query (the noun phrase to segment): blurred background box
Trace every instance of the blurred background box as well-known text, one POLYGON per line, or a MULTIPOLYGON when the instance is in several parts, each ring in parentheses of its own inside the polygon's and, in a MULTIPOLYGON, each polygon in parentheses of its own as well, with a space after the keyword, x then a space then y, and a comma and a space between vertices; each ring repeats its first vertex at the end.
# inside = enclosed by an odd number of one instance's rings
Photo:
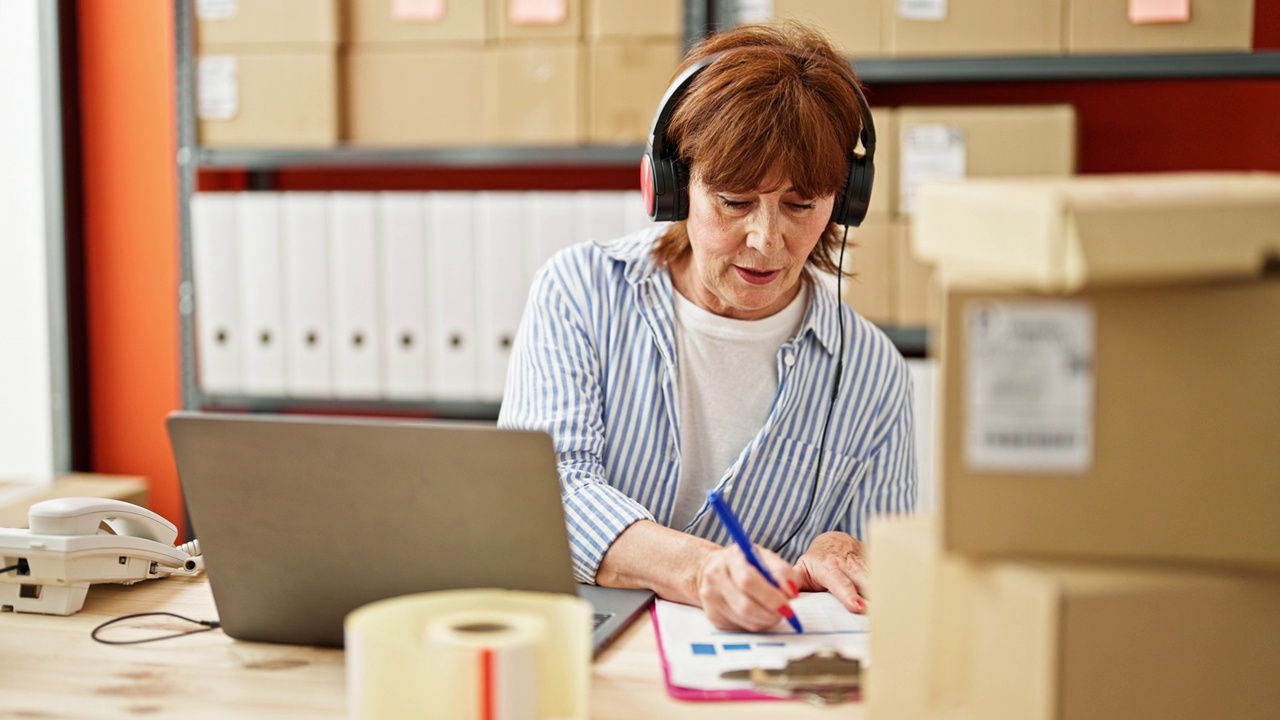
POLYGON ((890 257, 892 237, 892 225, 887 218, 869 218, 860 226, 849 230, 848 245, 845 250, 844 268, 856 276, 842 278, 842 299, 866 319, 879 324, 890 323, 893 317, 892 299, 893 293, 890 257))
POLYGON ((1063 0, 1066 4, 1066 51, 1071 54, 1234 51, 1249 52, 1253 45, 1254 0, 1185 0, 1161 3, 1108 0, 1063 0), (1155 5, 1187 10, 1184 15, 1176 12, 1133 14, 1130 6, 1155 5))
POLYGON ((485 2, 478 0, 454 1, 434 0, 343 0, 346 20, 345 41, 358 44, 381 43, 426 43, 446 41, 463 41, 478 42, 486 40, 490 35, 485 2))
POLYGON ((1154 560, 1280 567, 1280 488, 1275 439, 1280 436, 1280 322, 1280 281, 1273 277, 1239 281, 1086 288, 1074 293, 1048 294, 957 281, 940 265, 946 288, 940 350, 941 384, 941 527, 945 548, 976 554, 1011 553, 1114 560, 1154 560))
MULTIPOLYGON (((884 50, 886 55, 896 57, 928 56, 941 57, 949 56, 1054 55, 1063 53, 1063 0, 894 0, 883 0, 884 50)), ((1122 5, 1125 0, 1099 0, 1122 5)))
POLYGON ((646 2, 619 2, 615 0, 586 0, 586 27, 585 34, 588 39, 666 38, 678 41, 682 37, 684 5, 680 0, 650 0, 646 2))
POLYGON ((333 50, 272 52, 268 46, 244 46, 238 49, 224 48, 198 57, 197 106, 199 143, 207 147, 323 147, 335 145, 339 138, 337 86, 337 60, 333 50))
POLYGON ((870 528, 870 563, 877 568, 877 601, 870 634, 876 669, 868 674, 867 711, 869 720, 913 720, 917 718, 1016 718, 1020 720, 1117 720, 1133 718, 1270 718, 1280 703, 1280 684, 1274 683, 1274 649, 1280 642, 1280 580, 1273 576, 1151 566, 1066 564, 1007 559, 985 562, 937 549, 938 538, 927 521, 917 518, 881 518, 870 528))
POLYGON ((921 259, 910 244, 910 222, 905 219, 898 219, 892 225, 890 262, 893 279, 893 311, 892 324, 902 327, 935 327, 941 316, 941 299, 936 284, 935 264, 921 259))
POLYGON ((510 40, 577 40, 583 37, 583 0, 467 0, 474 3, 487 2, 491 29, 490 36, 503 41, 510 40))
POLYGON ((891 218, 895 217, 899 211, 898 203, 899 183, 898 178, 899 164, 898 109, 889 107, 870 107, 872 114, 877 137, 874 163, 875 171, 871 201, 868 210, 868 217, 891 218))
POLYGON ((846 54, 854 59, 879 57, 885 54, 881 32, 883 5, 882 0, 773 0, 773 17, 779 19, 792 19, 807 22, 821 28, 846 54))
POLYGON ((926 184, 919 189, 914 238, 916 253, 964 276, 1049 291, 1072 290, 1087 286, 1253 277, 1261 273, 1268 257, 1280 257, 1280 174, 1219 172, 1116 175, 1067 178, 973 179, 957 183, 926 184))
POLYGON ((1022 106, 976 106, 900 107, 897 111, 898 212, 909 215, 914 211, 914 186, 925 180, 950 180, 979 177, 1066 176, 1075 174, 1077 159, 1077 123, 1075 109, 1069 105, 1026 105, 1022 106))
POLYGON ((521 41, 501 43, 487 49, 484 58, 484 68, 482 112, 486 141, 501 145, 548 145, 581 143, 585 135, 584 52, 578 41, 521 41))
POLYGON ((197 51, 202 52, 211 47, 222 47, 230 45, 336 45, 340 40, 337 0, 196 0, 197 36, 197 51))
POLYGON ((391 49, 387 46, 356 46, 344 52, 347 137, 353 144, 429 146, 475 145, 485 141, 482 109, 485 56, 483 44, 444 44, 435 49, 391 49))
POLYGON ((585 45, 587 57, 587 122, 586 141, 593 144, 642 144, 646 141, 655 111, 682 56, 682 45, 675 38, 651 40, 605 40, 591 41, 585 45))

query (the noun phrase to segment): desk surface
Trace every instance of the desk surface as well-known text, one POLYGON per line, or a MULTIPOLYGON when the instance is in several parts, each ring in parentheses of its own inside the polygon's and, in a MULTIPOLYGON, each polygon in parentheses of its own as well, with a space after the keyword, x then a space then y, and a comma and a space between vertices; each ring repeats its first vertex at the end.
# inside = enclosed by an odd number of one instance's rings
MULTIPOLYGON (((68 617, 0 612, 0 716, 54 718, 213 718, 346 717, 344 656, 341 650, 235 641, 218 630, 141 645, 109 646, 92 641, 89 631, 103 621, 129 613, 167 611, 206 621, 217 617, 207 581, 202 577, 168 577, 131 586, 94 585, 81 612, 68 617)), ((632 718, 674 720, 709 718, 837 718, 859 720, 865 715, 859 703, 820 707, 798 702, 694 703, 672 700, 664 690, 652 624, 645 617, 631 626, 592 666, 591 718, 605 720, 632 718)), ((196 627, 167 617, 134 620, 130 627, 151 627, 159 634, 184 631, 196 627)))

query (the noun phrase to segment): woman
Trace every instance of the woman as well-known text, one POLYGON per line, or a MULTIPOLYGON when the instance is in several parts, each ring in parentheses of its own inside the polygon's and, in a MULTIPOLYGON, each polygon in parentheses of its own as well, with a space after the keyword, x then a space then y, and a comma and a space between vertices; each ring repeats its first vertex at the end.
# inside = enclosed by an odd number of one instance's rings
POLYGON ((910 381, 902 357, 884 335, 839 300, 814 272, 839 272, 840 228, 831 222, 838 195, 846 186, 863 116, 852 68, 818 31, 794 25, 746 26, 712 36, 691 51, 676 76, 699 65, 685 89, 669 91, 670 117, 655 124, 655 137, 679 159, 676 175, 687 184, 687 219, 612 241, 580 244, 558 254, 538 273, 515 345, 499 425, 548 431, 555 441, 575 569, 580 580, 608 586, 652 588, 663 598, 700 606, 718 627, 763 630, 776 624, 798 591, 831 591, 850 611, 863 612, 868 585, 862 538, 872 513, 911 511, 916 496, 910 381), (780 587, 771 586, 744 558, 705 500, 718 487, 733 507, 780 587))

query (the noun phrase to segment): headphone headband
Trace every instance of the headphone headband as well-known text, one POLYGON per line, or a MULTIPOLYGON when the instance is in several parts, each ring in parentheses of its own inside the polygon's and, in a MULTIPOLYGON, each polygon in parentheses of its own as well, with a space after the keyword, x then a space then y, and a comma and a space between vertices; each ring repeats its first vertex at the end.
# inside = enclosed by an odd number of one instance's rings
MULTIPOLYGON (((678 157, 678 148, 666 137, 666 129, 675 108, 696 76, 723 56, 748 47, 743 47, 713 53, 696 61, 675 78, 665 93, 654 116, 641 165, 641 190, 648 214, 654 221, 676 221, 686 219, 688 212, 688 169, 678 157)), ((831 221, 846 226, 859 226, 865 217, 870 200, 874 176, 875 130, 870 108, 858 84, 850 82, 862 115, 859 139, 864 149, 862 156, 851 151, 847 160, 846 178, 835 199, 831 221)), ((785 47, 765 46, 747 46, 755 48, 773 48, 801 59, 813 57, 785 47)))

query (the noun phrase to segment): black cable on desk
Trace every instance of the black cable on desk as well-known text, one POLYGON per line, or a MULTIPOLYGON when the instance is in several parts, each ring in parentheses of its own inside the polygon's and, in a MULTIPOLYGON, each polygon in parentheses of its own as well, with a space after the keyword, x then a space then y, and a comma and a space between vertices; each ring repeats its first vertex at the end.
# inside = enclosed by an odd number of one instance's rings
POLYGON ((162 640, 209 631, 221 627, 220 621, 208 621, 196 620, 170 612, 160 611, 131 614, 119 617, 107 621, 99 625, 91 633, 91 639, 101 643, 111 645, 119 645, 138 644, 162 640), (167 616, 176 618, 183 621, 203 626, 202 628, 184 632, 174 633, 157 637, 134 640, 122 641, 105 640, 97 636, 99 632, 112 624, 126 620, 149 616, 167 616))

